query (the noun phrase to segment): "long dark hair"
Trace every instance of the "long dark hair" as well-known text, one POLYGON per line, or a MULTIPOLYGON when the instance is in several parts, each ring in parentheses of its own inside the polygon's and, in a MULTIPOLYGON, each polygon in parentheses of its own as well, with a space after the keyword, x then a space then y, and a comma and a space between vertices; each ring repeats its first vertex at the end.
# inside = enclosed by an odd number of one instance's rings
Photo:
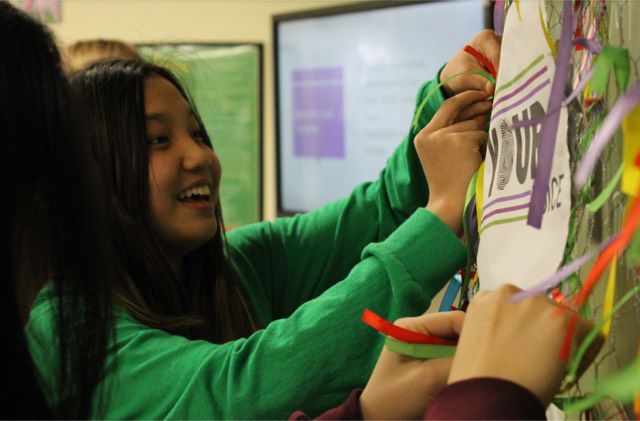
MULTIPOLYGON (((5 2, 0 2, 0 140, 3 151, 0 155, 0 191, 2 195, 0 211, 1 277, 4 299, 14 300, 19 313, 20 331, 26 322, 34 298, 51 277, 54 304, 59 376, 46 391, 56 415, 65 418, 87 418, 90 414, 94 388, 102 377, 112 323, 109 279, 115 272, 106 235, 107 216, 97 210, 100 187, 97 174, 90 163, 91 155, 71 123, 72 110, 68 85, 61 69, 60 57, 50 34, 43 26, 5 2)), ((19 388, 10 388, 7 405, 29 405, 19 388)), ((7 346, 24 349, 24 337, 21 331, 15 342, 2 342, 7 346)))
MULTIPOLYGON (((201 120, 182 86, 170 72, 164 68, 138 60, 116 60, 96 64, 73 75, 71 79, 73 90, 81 102, 85 118, 92 131, 93 148, 103 177, 108 183, 110 190, 109 205, 115 210, 116 220, 112 230, 116 247, 129 275, 116 287, 118 300, 132 315, 145 324, 194 339, 204 339, 214 342, 222 342, 250 335, 257 327, 237 277, 225 256, 225 240, 220 205, 215 208, 219 228, 213 238, 184 257, 180 274, 172 267, 150 218, 148 171, 149 160, 146 137, 144 101, 144 80, 151 76, 159 76, 171 82, 191 105, 200 125, 201 120)), ((205 143, 212 148, 210 139, 205 135, 205 143)))

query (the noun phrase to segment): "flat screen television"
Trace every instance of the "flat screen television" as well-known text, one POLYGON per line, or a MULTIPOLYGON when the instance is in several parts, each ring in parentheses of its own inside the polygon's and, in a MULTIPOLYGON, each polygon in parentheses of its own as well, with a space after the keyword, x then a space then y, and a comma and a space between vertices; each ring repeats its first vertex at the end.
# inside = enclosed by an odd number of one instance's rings
POLYGON ((278 215, 309 211, 348 195, 359 182, 375 179, 392 153, 408 132, 418 89, 422 83, 435 77, 440 67, 476 33, 489 26, 490 5, 482 0, 450 1, 370 1, 343 6, 273 16, 276 127, 278 215))

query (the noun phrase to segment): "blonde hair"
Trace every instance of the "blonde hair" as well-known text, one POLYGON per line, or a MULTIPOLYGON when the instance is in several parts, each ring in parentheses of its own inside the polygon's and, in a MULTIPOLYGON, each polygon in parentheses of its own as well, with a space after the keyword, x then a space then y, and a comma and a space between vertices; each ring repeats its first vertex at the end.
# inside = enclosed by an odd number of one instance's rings
POLYGON ((105 60, 114 59, 142 59, 136 50, 134 46, 123 41, 110 39, 92 39, 88 40, 77 41, 66 48, 64 55, 65 71, 70 74, 82 69, 94 63, 105 60))

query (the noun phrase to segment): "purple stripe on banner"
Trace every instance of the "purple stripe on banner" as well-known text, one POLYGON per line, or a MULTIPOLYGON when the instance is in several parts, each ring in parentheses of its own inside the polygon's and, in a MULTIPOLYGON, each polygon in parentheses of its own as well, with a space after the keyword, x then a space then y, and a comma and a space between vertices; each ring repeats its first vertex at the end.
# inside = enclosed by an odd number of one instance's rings
MULTIPOLYGON (((593 68, 591 68, 583 75, 573 92, 562 102, 562 107, 566 107, 574 98, 582 92, 585 86, 592 77, 593 73, 593 68)), ((528 120, 524 120, 518 121, 510 126, 511 129, 516 129, 520 128, 525 127, 535 126, 539 124, 543 124, 546 119, 551 115, 556 113, 560 111, 560 109, 555 109, 557 110, 550 111, 544 116, 540 117, 532 118, 528 120)))
POLYGON ((483 215, 482 225, 485 225, 488 219, 492 216, 503 213, 509 212, 526 208, 530 205, 529 204, 528 202, 523 204, 504 208, 500 208, 493 211, 485 215, 483 215))
MULTIPOLYGON (((560 111, 550 115, 541 128, 538 156, 538 166, 535 174, 527 224, 536 228, 541 227, 545 204, 551 172, 560 115, 560 111)), ((573 1, 563 1, 562 25, 561 36, 556 58, 556 70, 551 88, 551 92, 547 110, 553 110, 560 109, 564 96, 564 89, 568 74, 571 54, 572 24, 573 20, 572 11, 573 1)))
POLYGON ((501 197, 494 200, 488 203, 484 206, 483 207, 483 211, 482 213, 484 214, 486 210, 492 206, 497 203, 513 200, 525 197, 529 195, 530 195, 531 191, 529 190, 524 192, 513 195, 501 197))
POLYGON ((498 111, 491 116, 491 121, 494 121, 497 117, 506 112, 520 105, 528 100, 539 91, 550 84, 549 78, 532 90, 527 95, 516 102, 498 111))
POLYGON ((505 0, 496 0, 494 6, 493 16, 493 20, 494 30, 496 35, 502 35, 504 28, 504 6, 505 0))
POLYGON ((535 80, 543 74, 549 69, 545 66, 539 70, 534 74, 526 81, 522 85, 518 86, 515 90, 508 94, 501 96, 498 100, 494 102, 493 107, 495 107, 502 102, 507 100, 518 94, 528 86, 535 80))
POLYGON ((594 255, 598 254, 618 236, 616 235, 601 243, 601 244, 584 255, 574 260, 558 270, 557 272, 529 289, 518 292, 511 297, 511 301, 518 302, 533 296, 544 292, 552 288, 556 287, 559 283, 578 270, 586 263, 591 260, 594 255))
POLYGON ((619 128, 627 114, 632 111, 634 107, 640 103, 640 82, 630 88, 623 96, 618 99, 609 112, 595 135, 577 168, 575 176, 575 183, 578 188, 582 188, 586 183, 602 152, 610 140, 619 128))

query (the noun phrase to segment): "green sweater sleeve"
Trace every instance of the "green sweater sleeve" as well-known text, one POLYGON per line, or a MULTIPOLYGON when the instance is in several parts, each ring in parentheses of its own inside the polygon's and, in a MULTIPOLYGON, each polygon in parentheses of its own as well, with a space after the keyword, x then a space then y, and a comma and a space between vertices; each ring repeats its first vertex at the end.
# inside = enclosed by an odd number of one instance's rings
POLYGON ((436 80, 423 85, 418 93, 416 108, 433 88, 435 92, 421 112, 418 128, 410 128, 405 138, 388 161, 385 168, 376 181, 360 185, 348 197, 303 215, 255 224, 233 230, 228 234, 229 254, 238 272, 259 319, 266 325, 269 321, 288 316, 303 303, 317 296, 331 286, 345 278, 353 267, 359 262, 362 251, 367 244, 384 240, 418 208, 427 205, 428 190, 423 171, 413 144, 414 136, 433 116, 444 100, 436 80))
MULTIPOLYGON (((464 262, 464 247, 452 232, 436 217, 425 209, 417 209, 407 221, 384 241, 366 246, 361 259, 345 279, 317 298, 302 305, 288 318, 275 321, 246 338, 219 345, 201 341, 193 341, 145 326, 124 313, 118 316, 112 357, 107 367, 107 375, 94 396, 106 395, 102 413, 95 412, 93 416, 114 419, 253 419, 258 418, 283 419, 298 408, 315 415, 342 402, 352 388, 364 386, 382 346, 381 336, 360 322, 363 309, 370 308, 388 319, 421 314, 432 296, 464 262)), ((55 377, 52 301, 39 297, 34 306, 26 331, 33 358, 46 389, 50 389, 55 377)))

